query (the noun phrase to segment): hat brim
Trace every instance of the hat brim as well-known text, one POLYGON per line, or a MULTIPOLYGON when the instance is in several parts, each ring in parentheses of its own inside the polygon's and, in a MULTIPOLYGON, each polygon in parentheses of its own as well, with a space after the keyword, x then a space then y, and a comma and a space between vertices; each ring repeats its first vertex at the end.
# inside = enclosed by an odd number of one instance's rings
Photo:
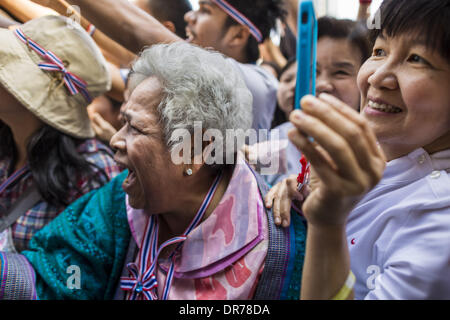
POLYGON ((13 31, 0 28, 0 84, 20 102, 25 107, 41 120, 47 124, 64 133, 74 137, 83 139, 95 137, 86 108, 81 108, 78 106, 87 104, 81 94, 70 96, 65 86, 60 84, 50 72, 44 71, 38 67, 38 63, 42 62, 42 58, 30 49, 16 37, 13 31))

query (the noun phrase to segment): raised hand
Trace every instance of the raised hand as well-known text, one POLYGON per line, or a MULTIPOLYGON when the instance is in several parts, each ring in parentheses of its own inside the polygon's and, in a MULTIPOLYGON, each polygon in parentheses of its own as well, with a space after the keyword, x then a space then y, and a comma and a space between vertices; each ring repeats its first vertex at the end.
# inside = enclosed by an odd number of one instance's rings
POLYGON ((306 198, 309 188, 304 188, 301 193, 297 189, 297 175, 292 175, 279 182, 274 186, 270 190, 265 197, 265 204, 268 209, 272 208, 272 212, 274 217, 274 221, 276 225, 280 225, 284 227, 288 227, 290 223, 290 216, 292 203, 296 200, 300 202, 306 198))
POLYGON ((97 137, 102 141, 109 144, 109 142, 114 134, 118 131, 98 113, 94 113, 91 117, 91 123, 97 137))
POLYGON ((311 192, 301 208, 309 224, 325 225, 345 225, 348 214, 360 199, 372 188, 376 185, 381 178, 385 167, 385 158, 381 150, 377 145, 376 138, 365 119, 351 108, 331 95, 321 94, 318 98, 311 96, 304 97, 301 102, 302 111, 297 110, 291 113, 290 120, 296 128, 289 132, 289 137, 310 162, 315 174, 315 180, 311 188, 311 192))

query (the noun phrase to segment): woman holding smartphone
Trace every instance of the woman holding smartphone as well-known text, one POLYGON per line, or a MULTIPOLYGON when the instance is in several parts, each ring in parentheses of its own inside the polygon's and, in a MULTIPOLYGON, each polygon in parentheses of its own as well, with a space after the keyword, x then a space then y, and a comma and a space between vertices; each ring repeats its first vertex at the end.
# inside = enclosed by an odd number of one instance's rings
MULTIPOLYGON (((336 98, 323 94, 317 98, 309 96, 302 99, 302 111, 294 111, 289 118, 296 128, 289 133, 290 138, 312 164, 314 176, 310 185, 310 193, 302 205, 302 211, 308 222, 308 233, 301 295, 302 299, 344 299, 354 297, 358 299, 450 299, 450 250, 447 244, 450 238, 450 185, 449 181, 450 161, 450 53, 450 28, 446 22, 450 15, 450 1, 400 0, 385 0, 381 7, 381 30, 372 30, 374 45, 372 55, 361 68, 358 75, 358 84, 361 95, 361 114, 357 113, 336 98), (306 135, 313 137, 314 143, 307 139, 306 135)), ((266 198, 267 202, 278 201, 282 198, 295 198, 292 183, 284 181, 266 198), (280 195, 277 190, 284 183, 290 186, 290 191, 280 195)))

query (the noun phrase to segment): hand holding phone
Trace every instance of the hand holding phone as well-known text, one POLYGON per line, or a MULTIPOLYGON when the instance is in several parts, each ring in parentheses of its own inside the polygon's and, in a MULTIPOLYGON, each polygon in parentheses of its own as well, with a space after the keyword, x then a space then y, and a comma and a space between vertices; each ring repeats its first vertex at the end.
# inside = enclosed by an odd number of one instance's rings
MULTIPOLYGON (((301 0, 299 4, 298 17, 297 53, 297 73, 295 99, 295 109, 301 109, 300 101, 307 94, 315 95, 316 67, 316 57, 318 30, 316 17, 313 2, 309 0, 301 0)), ((302 155, 300 161, 302 169, 297 179, 298 185, 297 187, 299 192, 309 183, 310 173, 310 165, 306 158, 302 155)))

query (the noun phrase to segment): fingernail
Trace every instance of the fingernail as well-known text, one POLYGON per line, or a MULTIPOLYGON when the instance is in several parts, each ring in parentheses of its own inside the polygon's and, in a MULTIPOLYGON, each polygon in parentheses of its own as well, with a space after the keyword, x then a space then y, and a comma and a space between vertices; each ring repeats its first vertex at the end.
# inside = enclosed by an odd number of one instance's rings
POLYGON ((279 225, 281 222, 280 218, 279 217, 275 217, 275 224, 279 225))
POLYGON ((284 227, 288 227, 289 225, 288 221, 287 220, 283 220, 282 225, 284 227))
POLYGON ((292 115, 295 120, 302 120, 304 117, 304 113, 300 110, 296 110, 292 112, 292 115))

